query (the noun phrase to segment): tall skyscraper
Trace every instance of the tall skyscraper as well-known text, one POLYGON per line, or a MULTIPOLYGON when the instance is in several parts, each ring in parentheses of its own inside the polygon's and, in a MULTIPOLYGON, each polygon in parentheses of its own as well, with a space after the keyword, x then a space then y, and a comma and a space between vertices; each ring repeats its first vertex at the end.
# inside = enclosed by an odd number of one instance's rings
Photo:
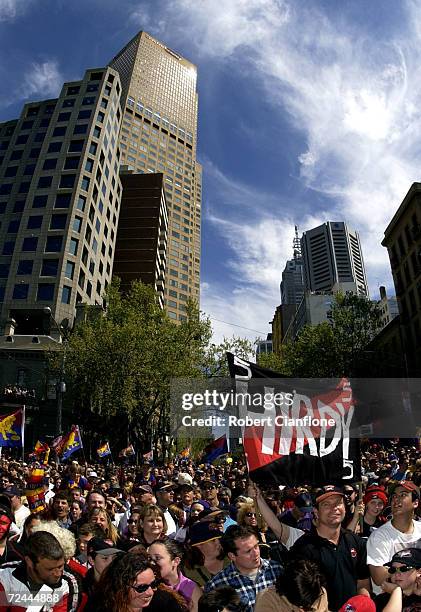
POLYGON ((330 292, 334 286, 339 283, 346 289, 348 284, 350 289, 363 296, 369 295, 364 263, 359 236, 357 232, 348 227, 345 222, 327 222, 322 225, 303 233, 301 240, 302 253, 304 266, 304 278, 306 290, 317 292, 330 292))
POLYGON ((298 306, 303 298, 304 289, 303 264, 300 241, 298 234, 298 229, 295 225, 295 236, 293 242, 293 259, 287 261, 285 268, 282 273, 281 292, 281 303, 284 305, 294 305, 298 306))
POLYGON ((121 162, 126 164, 136 172, 160 172, 164 174, 164 185, 169 214, 169 232, 165 295, 167 312, 173 320, 185 319, 186 300, 191 297, 199 302, 200 262, 201 183, 201 166, 196 160, 198 97, 196 89, 197 69, 193 64, 145 32, 139 32, 108 64, 120 74, 123 90, 121 100, 123 114, 120 138, 121 162))
POLYGON ((60 323, 65 319, 73 322, 76 303, 102 304, 104 291, 111 279, 122 187, 119 175, 119 151, 117 143, 122 117, 120 106, 121 85, 118 73, 111 68, 87 70, 82 80, 64 84, 58 99, 26 104, 19 119, 0 124, 0 318, 3 322, 11 318, 15 320, 17 334, 34 334, 49 331, 51 317, 43 311, 48 305, 54 318, 60 323))
MULTIPOLYGON (((157 227, 164 240, 155 235, 154 285, 161 303, 165 297, 168 314, 175 321, 184 321, 188 297, 199 301, 200 262, 201 166, 196 161, 197 113, 196 67, 144 32, 140 32, 105 68, 87 70, 82 80, 64 84, 58 99, 26 104, 19 119, 0 124, 0 321, 16 320, 16 334, 38 334, 48 331, 51 322, 45 311, 48 305, 55 320, 73 322, 77 303, 102 304, 105 290, 112 276, 123 185, 120 176, 120 165, 128 166, 133 173, 162 173, 166 198, 159 199, 157 227), (167 248, 165 199, 169 208, 168 253, 167 248)), ((126 272, 141 269, 137 260, 146 249, 127 248, 123 254, 123 268, 126 272)), ((123 219, 135 215, 133 197, 134 179, 127 178, 132 190, 129 198, 131 210, 123 219)))

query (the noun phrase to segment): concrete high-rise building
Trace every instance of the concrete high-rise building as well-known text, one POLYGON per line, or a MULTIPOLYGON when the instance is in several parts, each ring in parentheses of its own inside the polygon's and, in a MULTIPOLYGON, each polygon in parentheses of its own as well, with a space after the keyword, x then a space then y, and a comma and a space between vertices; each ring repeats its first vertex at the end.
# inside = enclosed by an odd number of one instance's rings
POLYGON ((72 323, 77 303, 102 304, 104 291, 111 279, 122 187, 119 175, 120 156, 118 142, 122 116, 120 97, 122 89, 118 72, 108 67, 88 70, 82 80, 64 84, 58 99, 26 104, 19 119, 0 124, 0 318, 3 322, 13 318, 16 322, 16 333, 21 335, 48 332, 51 326, 50 313, 59 324, 65 319, 72 323))
POLYGON ((369 293, 360 241, 358 233, 350 228, 343 222, 327 222, 322 225, 303 233, 301 240, 302 253, 304 268, 304 279, 306 290, 314 292, 331 292, 335 285, 341 285, 345 290, 349 289, 359 295, 368 297, 369 293))
POLYGON ((119 73, 123 90, 121 100, 123 115, 120 136, 121 162, 128 165, 134 172, 146 173, 158 172, 163 173, 165 191, 169 214, 169 230, 167 270, 167 280, 165 289, 166 309, 171 318, 179 321, 185 319, 186 300, 191 297, 199 302, 200 262, 201 185, 201 166, 196 160, 198 97, 196 89, 197 69, 193 64, 145 32, 139 32, 108 64, 119 73))
POLYGON ((285 268, 282 273, 281 292, 281 303, 284 305, 299 305, 304 295, 304 287, 303 264, 300 241, 298 235, 298 229, 295 225, 295 237, 293 242, 294 252, 293 259, 287 261, 285 268))
POLYGON ((164 308, 164 296, 168 231, 168 214, 163 185, 163 175, 158 173, 150 174, 136 174, 121 172, 120 176, 123 189, 122 194, 121 211, 119 220, 113 270, 113 274, 121 279, 121 290, 125 292, 129 291, 133 280, 138 280, 153 287, 158 298, 160 306, 164 308))
MULTIPOLYGON (((105 290, 112 277, 122 193, 121 165, 136 174, 160 173, 168 208, 160 198, 156 221, 159 234, 168 232, 164 241, 155 242, 153 266, 158 270, 152 282, 161 303, 165 301, 169 316, 177 322, 185 319, 186 303, 189 298, 199 300, 200 263, 201 167, 196 161, 197 113, 196 67, 142 31, 104 68, 89 69, 82 80, 64 84, 59 98, 25 105, 19 119, 0 124, 0 321, 15 320, 16 334, 41 334, 51 330, 52 317, 60 323, 66 319, 72 324, 78 303, 102 305, 105 290)), ((138 260, 148 249, 142 248, 123 254, 118 271, 144 280, 139 271, 145 269, 138 260)), ((134 214, 133 208, 124 218, 134 214)), ((146 243, 152 237, 144 236, 146 243)))
POLYGON ((421 195, 421 183, 413 183, 390 222, 385 231, 385 236, 381 244, 388 250, 400 315, 400 329, 407 362, 407 370, 410 376, 417 377, 421 371, 421 215, 420 211, 421 195))

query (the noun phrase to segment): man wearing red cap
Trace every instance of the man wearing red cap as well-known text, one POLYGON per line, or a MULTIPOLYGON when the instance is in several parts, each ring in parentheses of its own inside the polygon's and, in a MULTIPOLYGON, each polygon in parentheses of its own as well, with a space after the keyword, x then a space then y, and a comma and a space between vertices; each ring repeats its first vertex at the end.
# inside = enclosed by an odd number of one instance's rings
POLYGON ((414 513, 419 504, 420 490, 412 481, 401 481, 396 485, 391 498, 392 519, 371 534, 367 543, 367 560, 373 582, 378 586, 374 589, 377 594, 381 592, 379 586, 388 578, 388 572, 384 564, 388 563, 396 552, 406 548, 416 548, 418 541, 421 537, 421 522, 414 520, 414 513))

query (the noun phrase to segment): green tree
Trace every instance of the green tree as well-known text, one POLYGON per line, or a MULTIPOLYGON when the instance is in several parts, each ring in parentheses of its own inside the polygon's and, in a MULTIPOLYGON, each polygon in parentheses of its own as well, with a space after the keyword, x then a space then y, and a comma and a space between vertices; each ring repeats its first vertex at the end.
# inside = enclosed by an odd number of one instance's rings
POLYGON ((187 310, 187 320, 176 327, 159 307, 152 289, 138 282, 134 283, 128 295, 121 296, 118 282, 113 282, 108 291, 106 313, 92 317, 88 308, 86 322, 77 325, 67 344, 66 351, 66 378, 69 384, 68 397, 74 400, 73 415, 95 434, 104 437, 112 432, 124 443, 128 436, 128 431, 140 441, 140 446, 145 446, 152 437, 161 439, 163 447, 168 429, 170 398, 170 381, 172 377, 195 377, 201 374, 200 363, 211 334, 210 320, 200 318, 198 309, 190 303, 187 310))
POLYGON ((273 369, 285 376, 300 378, 309 377, 319 378, 335 376, 337 371, 337 346, 332 326, 326 322, 315 326, 305 326, 294 343, 286 343, 282 348, 282 352, 280 356, 263 355, 259 361, 260 365, 273 369))
MULTIPOLYGON (((225 352, 230 350, 246 358, 253 349, 250 342, 235 338, 225 340, 219 345, 211 344, 212 331, 209 319, 202 316, 194 302, 188 304, 185 321, 176 326, 159 307, 153 289, 136 281, 127 295, 120 294, 118 280, 111 284, 108 291, 106 313, 91 307, 86 308, 85 321, 76 325, 66 345, 66 408, 72 412, 72 420, 82 425, 93 445, 100 439, 110 439, 111 444, 125 446, 128 440, 136 440, 139 447, 146 452, 151 441, 163 453, 167 453, 172 444, 169 435, 171 379, 204 379, 216 376, 228 376, 225 352)), ((61 355, 51 355, 51 368, 60 371, 61 355)))
POLYGON ((224 337, 223 341, 218 344, 208 344, 203 354, 202 365, 203 375, 209 378, 214 377, 229 377, 228 363, 226 357, 226 353, 230 352, 235 354, 239 357, 243 358, 247 360, 251 358, 254 352, 252 343, 247 339, 233 336, 229 339, 224 337))
POLYGON ((283 344, 280 355, 270 354, 259 356, 259 365, 272 369, 285 376, 297 377, 313 377, 317 378, 351 376, 356 375, 365 349, 380 328, 380 313, 378 308, 374 303, 363 297, 351 294, 344 295, 339 293, 335 297, 331 311, 331 323, 326 322, 313 326, 308 325, 303 328, 294 342, 283 344))
POLYGON ((348 376, 356 375, 358 364, 367 346, 380 329, 380 311, 377 305, 365 297, 352 294, 344 294, 338 293, 332 305, 332 321, 336 342, 338 346, 337 350, 340 357, 340 373, 348 376))

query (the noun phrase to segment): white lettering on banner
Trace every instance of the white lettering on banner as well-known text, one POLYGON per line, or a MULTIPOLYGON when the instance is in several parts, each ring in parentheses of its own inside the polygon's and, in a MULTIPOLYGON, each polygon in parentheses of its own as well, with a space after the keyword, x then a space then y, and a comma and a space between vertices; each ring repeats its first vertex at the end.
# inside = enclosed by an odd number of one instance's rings
MULTIPOLYGON (((250 362, 245 361, 239 357, 235 356, 234 357, 234 365, 238 366, 245 370, 246 370, 247 374, 245 375, 236 374, 235 379, 236 377, 236 381, 247 381, 251 379, 252 375, 251 369, 249 363, 250 362)), ((245 392, 247 392, 247 390, 248 386, 246 384, 246 388, 245 392)))
MULTIPOLYGON (((335 402, 334 406, 326 405, 319 399, 317 403, 317 418, 310 397, 296 393, 294 393, 292 407, 280 406, 280 415, 276 416, 275 405, 269 401, 265 404, 264 421, 261 413, 254 412, 249 409, 245 413, 246 407, 244 403, 240 408, 240 414, 243 418, 247 415, 250 419, 260 419, 264 425, 261 446, 261 454, 272 455, 276 453, 284 457, 290 453, 303 454, 307 446, 310 456, 323 457, 334 452, 342 439, 343 467, 351 472, 343 479, 352 479, 353 473, 353 461, 349 459, 349 431, 355 408, 351 405, 346 409, 342 403, 350 403, 352 392, 348 383, 344 388, 349 387, 350 395, 341 398, 344 402, 335 402), (312 422, 319 424, 316 435, 311 426, 312 422), (333 436, 327 437, 328 432, 333 431, 333 436), (276 449, 276 442, 278 437, 279 443, 276 449), (296 445, 293 451, 293 441, 296 445)), ((273 393, 274 389, 265 387, 265 393, 273 393)), ((243 381, 241 387, 246 386, 243 381)))

